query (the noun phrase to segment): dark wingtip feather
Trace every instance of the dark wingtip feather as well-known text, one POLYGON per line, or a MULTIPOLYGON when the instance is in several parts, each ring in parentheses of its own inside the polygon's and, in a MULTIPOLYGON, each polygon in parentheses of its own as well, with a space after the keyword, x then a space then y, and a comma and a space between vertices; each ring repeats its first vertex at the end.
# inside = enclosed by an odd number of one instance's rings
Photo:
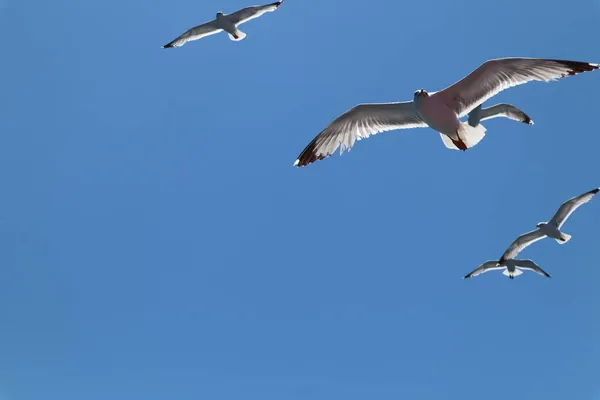
POLYGON ((561 64, 568 68, 567 75, 575 75, 584 72, 592 71, 598 69, 600 65, 594 63, 574 61, 564 60, 551 60, 561 64))
POLYGON ((170 48, 175 47, 171 44, 174 42, 171 42, 169 43, 160 47, 164 48, 170 48))
POLYGON ((317 154, 316 150, 317 146, 317 138, 315 138, 300 154, 293 166, 302 167, 308 165, 316 161, 321 160, 327 157, 327 155, 321 154, 317 154))

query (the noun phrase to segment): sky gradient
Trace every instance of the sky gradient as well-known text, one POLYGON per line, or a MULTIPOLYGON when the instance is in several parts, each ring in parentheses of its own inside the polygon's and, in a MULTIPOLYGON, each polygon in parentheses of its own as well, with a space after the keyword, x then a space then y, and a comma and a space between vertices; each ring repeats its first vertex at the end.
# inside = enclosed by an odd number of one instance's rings
POLYGON ((563 247, 550 239, 533 244, 520 255, 535 260, 553 279, 526 272, 512 281, 494 271, 464 282, 461 277, 486 260, 498 258, 516 236, 549 219, 562 201, 598 186, 598 70, 552 83, 532 83, 505 91, 485 105, 508 101, 529 114, 536 124, 529 126, 504 119, 485 121, 487 137, 469 152, 448 151, 430 128, 389 132, 358 142, 352 150, 300 169, 291 167, 300 151, 335 117, 358 103, 411 100, 415 89, 439 90, 457 81, 487 59, 511 56, 539 57, 599 62, 600 1, 585 0, 570 8, 544 1, 452 2, 344 1, 286 0, 279 10, 244 24, 245 40, 234 43, 223 33, 173 49, 159 48, 190 27, 254 3, 248 0, 86 1, 0 0, 0 32, 4 40, 0 111, 0 400, 176 399, 180 400, 385 399, 600 399, 600 296, 598 198, 581 207, 563 227, 574 238, 563 247))

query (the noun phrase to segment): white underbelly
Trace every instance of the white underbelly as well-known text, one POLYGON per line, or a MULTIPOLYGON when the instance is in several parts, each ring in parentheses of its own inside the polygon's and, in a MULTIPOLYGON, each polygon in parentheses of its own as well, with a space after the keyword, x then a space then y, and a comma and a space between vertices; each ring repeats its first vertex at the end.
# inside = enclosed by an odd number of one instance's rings
POLYGON ((220 29, 222 29, 227 32, 234 32, 236 29, 235 24, 234 24, 226 18, 224 17, 223 17, 217 20, 217 25, 218 25, 220 29))
POLYGON ((559 230, 553 227, 550 227, 546 225, 545 225, 540 228, 540 229, 542 233, 551 238, 557 239, 562 237, 559 230))
POLYGON ((433 96, 423 99, 417 107, 417 111, 419 115, 427 125, 433 129, 456 139, 456 133, 460 126, 460 121, 457 117, 456 113, 438 98, 433 96))

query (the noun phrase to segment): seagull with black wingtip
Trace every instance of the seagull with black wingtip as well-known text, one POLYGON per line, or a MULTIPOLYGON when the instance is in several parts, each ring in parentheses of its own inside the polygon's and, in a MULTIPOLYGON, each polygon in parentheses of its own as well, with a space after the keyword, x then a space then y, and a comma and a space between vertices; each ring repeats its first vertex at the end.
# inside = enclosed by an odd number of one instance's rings
POLYGON ((238 29, 238 26, 250 20, 261 16, 267 12, 274 11, 282 4, 283 0, 265 5, 247 7, 231 14, 225 14, 221 11, 217 12, 215 20, 193 27, 172 41, 167 44, 162 46, 162 48, 182 47, 186 42, 197 40, 223 31, 227 32, 230 39, 234 41, 239 41, 245 38, 246 34, 238 29))
MULTIPOLYGON (((306 146, 295 161, 294 166, 301 167, 330 156, 339 148, 341 153, 352 148, 356 141, 384 131, 421 127, 429 127, 440 133, 442 141, 447 148, 464 151, 476 145, 485 136, 486 128, 478 123, 474 126, 460 119, 503 90, 532 81, 553 81, 564 77, 598 69, 599 64, 576 61, 532 58, 502 58, 487 61, 461 80, 441 91, 431 92, 421 89, 414 92, 413 101, 392 103, 359 104, 344 113, 332 122, 306 146)), ((495 109, 491 111, 500 112, 507 111, 495 109)))

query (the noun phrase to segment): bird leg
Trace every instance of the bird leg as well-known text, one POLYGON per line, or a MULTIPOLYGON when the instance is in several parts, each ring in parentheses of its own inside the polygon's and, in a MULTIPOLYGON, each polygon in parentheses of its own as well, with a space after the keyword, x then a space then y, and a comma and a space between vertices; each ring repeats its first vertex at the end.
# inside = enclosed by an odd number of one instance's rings
POLYGON ((459 135, 458 130, 456 133, 458 140, 453 140, 455 139, 450 138, 455 146, 460 150, 465 151, 467 150, 467 146, 462 140, 459 135))

